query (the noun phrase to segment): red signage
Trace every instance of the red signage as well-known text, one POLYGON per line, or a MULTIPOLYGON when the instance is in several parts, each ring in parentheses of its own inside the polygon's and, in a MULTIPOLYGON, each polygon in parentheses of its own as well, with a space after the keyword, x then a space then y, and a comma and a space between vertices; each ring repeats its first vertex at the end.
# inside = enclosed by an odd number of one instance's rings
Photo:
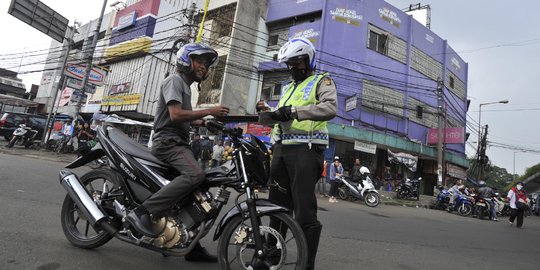
MULTIPOLYGON (((464 137, 465 136, 463 127, 459 127, 455 128, 447 128, 442 130, 445 135, 443 139, 443 143, 452 144, 462 144, 465 142, 464 137)), ((428 144, 437 144, 438 142, 438 129, 432 128, 434 129, 429 129, 428 134, 428 144)))

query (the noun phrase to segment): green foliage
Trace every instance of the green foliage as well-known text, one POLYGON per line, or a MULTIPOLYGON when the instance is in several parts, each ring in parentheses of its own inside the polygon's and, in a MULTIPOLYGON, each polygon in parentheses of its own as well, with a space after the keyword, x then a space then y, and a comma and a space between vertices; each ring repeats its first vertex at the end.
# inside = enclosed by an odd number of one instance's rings
MULTIPOLYGON (((505 187, 510 183, 511 183, 514 178, 514 176, 505 169, 494 165, 488 164, 486 168, 484 169, 483 174, 483 180, 486 181, 487 185, 493 188, 497 189, 501 191, 505 191, 509 190, 505 187)), ((481 179, 476 179, 478 174, 478 169, 476 166, 476 159, 469 159, 470 164, 470 168, 467 172, 467 176, 478 181, 481 179)))

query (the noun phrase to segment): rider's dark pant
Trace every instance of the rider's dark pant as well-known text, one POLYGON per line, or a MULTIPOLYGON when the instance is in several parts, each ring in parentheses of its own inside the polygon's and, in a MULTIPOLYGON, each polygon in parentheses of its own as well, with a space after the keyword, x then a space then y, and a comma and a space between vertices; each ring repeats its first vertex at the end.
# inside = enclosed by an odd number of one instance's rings
POLYGON ((315 186, 323 170, 323 155, 324 147, 315 145, 310 149, 307 144, 293 145, 283 145, 277 142, 273 147, 273 157, 271 165, 271 178, 283 189, 271 188, 268 199, 277 204, 293 210, 294 216, 297 221, 304 231, 308 245, 308 267, 305 269, 314 269, 314 264, 318 246, 322 226, 317 218, 317 200, 315 194, 315 186))
POLYGON ((151 151, 154 156, 160 160, 173 166, 181 174, 141 204, 152 214, 157 214, 169 209, 176 203, 182 199, 197 187, 204 179, 204 172, 195 158, 193 153, 189 146, 179 145, 172 139, 163 139, 159 140, 154 140, 151 151))

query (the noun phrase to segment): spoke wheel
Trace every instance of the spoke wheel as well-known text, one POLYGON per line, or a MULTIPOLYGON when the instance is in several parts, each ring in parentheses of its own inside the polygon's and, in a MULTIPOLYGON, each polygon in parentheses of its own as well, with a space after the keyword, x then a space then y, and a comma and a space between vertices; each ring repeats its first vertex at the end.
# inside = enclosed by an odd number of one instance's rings
POLYGON ((249 219, 244 219, 239 215, 233 218, 226 226, 219 240, 218 247, 219 269, 305 269, 307 261, 307 245, 304 234, 300 227, 290 215, 282 212, 276 212, 274 213, 268 213, 260 217, 260 224, 259 229, 264 242, 263 247, 268 256, 265 258, 258 258, 254 240, 251 222, 249 219), (272 225, 269 223, 272 219, 272 225))
POLYGON ((473 210, 473 209, 472 205, 468 204, 463 204, 459 207, 458 212, 459 214, 463 216, 467 216, 471 214, 473 210))
MULTIPOLYGON (((66 196, 62 207, 61 216, 61 221, 64 234, 69 242, 75 246, 82 248, 89 249, 98 247, 108 242, 113 237, 103 230, 92 227, 90 223, 68 194, 66 196)), ((115 174, 111 171, 102 169, 103 170, 94 170, 82 176, 80 180, 91 196, 96 200, 100 199, 105 185, 111 194, 113 192, 118 192, 120 186, 115 174)), ((107 212, 114 212, 114 207, 111 201, 103 201, 100 206, 107 212)))

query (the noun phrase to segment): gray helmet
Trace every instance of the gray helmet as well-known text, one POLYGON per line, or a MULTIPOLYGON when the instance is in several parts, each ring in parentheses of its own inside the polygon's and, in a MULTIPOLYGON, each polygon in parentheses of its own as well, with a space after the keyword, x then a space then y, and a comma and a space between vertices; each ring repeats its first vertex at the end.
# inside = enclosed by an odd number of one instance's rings
POLYGON ((485 187, 486 186, 486 182, 482 180, 478 182, 479 187, 485 187))

